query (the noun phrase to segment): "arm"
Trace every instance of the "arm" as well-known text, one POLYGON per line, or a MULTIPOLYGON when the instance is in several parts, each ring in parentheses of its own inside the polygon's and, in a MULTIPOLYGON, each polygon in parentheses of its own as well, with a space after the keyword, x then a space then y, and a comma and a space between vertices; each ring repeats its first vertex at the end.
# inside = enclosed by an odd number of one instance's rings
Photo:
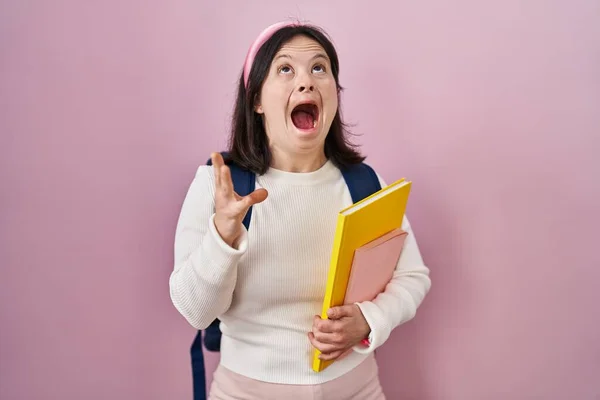
POLYGON ((183 202, 176 230, 174 250, 175 260, 174 270, 171 274, 169 282, 171 299, 175 307, 195 329, 204 329, 215 319, 229 308, 236 282, 238 261, 247 249, 247 233, 244 227, 241 234, 234 247, 229 246, 220 236, 214 224, 215 208, 215 184, 211 166, 200 166, 183 202))
MULTIPOLYGON (((385 291, 381 293, 372 301, 357 303, 371 330, 369 337, 370 346, 366 347, 359 345, 353 347, 356 352, 368 353, 380 346, 387 340, 394 328, 414 318, 418 308, 431 288, 431 281, 429 275, 429 269, 425 266, 409 221, 405 216, 402 226, 403 230, 407 232, 402 252, 394 273, 393 277, 386 287, 385 291)), ((382 187, 387 184, 379 177, 382 187)))

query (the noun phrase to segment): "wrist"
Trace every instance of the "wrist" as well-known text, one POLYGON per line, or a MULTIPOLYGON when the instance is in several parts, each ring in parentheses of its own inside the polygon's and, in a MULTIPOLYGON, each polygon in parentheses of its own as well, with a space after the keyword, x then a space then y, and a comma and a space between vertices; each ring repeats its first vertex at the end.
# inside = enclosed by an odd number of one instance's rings
MULTIPOLYGON (((219 253, 230 255, 238 255, 244 253, 247 249, 247 233, 243 225, 239 236, 232 242, 227 242, 217 230, 217 225, 215 221, 215 215, 213 214, 210 219, 209 226, 209 231, 207 233, 211 239, 203 241, 214 251, 216 247, 220 249, 219 253)), ((211 256, 215 258, 215 255, 211 256)))
POLYGON ((362 337, 361 342, 364 341, 369 340, 371 333, 371 328, 368 322, 359 305, 355 303, 354 305, 358 310, 362 319, 363 325, 363 333, 362 337))
POLYGON ((216 214, 214 220, 214 225, 217 232, 222 240, 230 247, 235 248, 235 244, 236 245, 241 234, 241 230, 240 227, 236 227, 236 225, 242 225, 236 222, 238 221, 233 221, 221 218, 216 214))

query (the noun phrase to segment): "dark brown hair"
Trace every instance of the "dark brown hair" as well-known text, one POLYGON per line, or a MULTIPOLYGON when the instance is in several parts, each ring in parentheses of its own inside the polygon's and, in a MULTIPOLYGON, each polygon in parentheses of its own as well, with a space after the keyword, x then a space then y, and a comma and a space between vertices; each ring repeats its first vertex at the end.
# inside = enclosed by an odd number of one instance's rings
MULTIPOLYGON (((257 53, 249 75, 248 88, 244 86, 243 72, 239 80, 238 91, 232 121, 229 142, 229 158, 238 165, 248 169, 257 174, 265 174, 271 163, 271 154, 268 144, 268 139, 261 115, 255 112, 254 105, 269 71, 273 59, 281 47, 296 36, 303 35, 317 41, 323 48, 331 61, 331 70, 336 82, 338 97, 338 104, 340 104, 340 94, 343 89, 339 82, 339 62, 337 53, 327 34, 318 27, 307 25, 283 27, 269 38, 257 53)), ((347 166, 362 162, 366 158, 358 152, 357 146, 351 143, 348 138, 350 134, 341 116, 340 105, 337 111, 325 141, 325 156, 341 169, 347 166)))

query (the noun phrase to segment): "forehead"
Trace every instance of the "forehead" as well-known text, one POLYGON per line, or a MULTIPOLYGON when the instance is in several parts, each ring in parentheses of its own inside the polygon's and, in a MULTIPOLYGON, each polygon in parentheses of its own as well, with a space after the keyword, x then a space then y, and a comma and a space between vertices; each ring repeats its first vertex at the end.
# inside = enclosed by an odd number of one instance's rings
POLYGON ((315 40, 306 36, 296 36, 283 45, 276 54, 274 60, 281 57, 298 58, 313 57, 317 55, 321 55, 327 59, 328 59, 327 55, 323 47, 315 40))

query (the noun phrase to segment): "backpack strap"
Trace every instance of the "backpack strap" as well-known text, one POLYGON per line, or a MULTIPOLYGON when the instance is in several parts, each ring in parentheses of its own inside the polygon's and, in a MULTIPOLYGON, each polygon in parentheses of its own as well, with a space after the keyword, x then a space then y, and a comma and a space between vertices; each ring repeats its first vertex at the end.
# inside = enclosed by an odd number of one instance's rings
POLYGON ((373 169, 368 165, 364 163, 360 163, 345 168, 341 171, 351 195, 353 203, 360 201, 378 191, 381 190, 381 185, 377 175, 373 169))
POLYGON ((193 395, 193 400, 206 400, 206 371, 202 346, 202 332, 198 331, 190 349, 192 373, 193 395))
MULTIPOLYGON (((255 184, 256 178, 254 173, 246 169, 239 166, 232 161, 227 152, 221 152, 226 165, 230 168, 231 176, 235 192, 242 197, 252 193, 255 189, 255 184)), ((252 212, 252 207, 250 207, 243 220, 243 224, 248 230, 252 212)), ((210 158, 206 164, 208 165, 212 165, 212 161, 210 158)))

